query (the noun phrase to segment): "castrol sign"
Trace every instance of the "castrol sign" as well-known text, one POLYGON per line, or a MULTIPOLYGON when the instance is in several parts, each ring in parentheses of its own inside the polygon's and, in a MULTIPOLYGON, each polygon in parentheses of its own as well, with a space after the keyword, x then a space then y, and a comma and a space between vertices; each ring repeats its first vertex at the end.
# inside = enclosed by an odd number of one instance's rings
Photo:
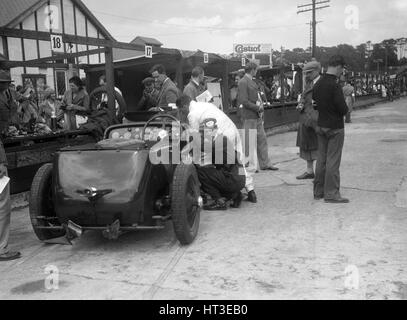
POLYGON ((270 44, 234 44, 233 46, 233 50, 235 54, 243 55, 248 54, 269 54, 272 50, 272 45, 270 44))

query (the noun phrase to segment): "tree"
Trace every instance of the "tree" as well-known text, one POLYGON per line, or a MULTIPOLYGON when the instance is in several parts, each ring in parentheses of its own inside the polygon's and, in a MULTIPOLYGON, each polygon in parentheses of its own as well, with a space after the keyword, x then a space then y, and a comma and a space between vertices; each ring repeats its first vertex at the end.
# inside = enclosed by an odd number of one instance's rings
POLYGON ((400 66, 407 65, 407 58, 405 57, 403 57, 399 62, 399 64, 400 66))
MULTIPOLYGON (((407 59, 405 58, 398 62, 397 49, 397 45, 398 41, 393 39, 387 39, 378 44, 373 45, 373 50, 367 48, 367 44, 361 44, 355 47, 347 44, 342 44, 332 47, 316 47, 316 58, 322 65, 326 67, 331 56, 337 54, 343 55, 351 71, 360 72, 377 70, 377 63, 373 61, 383 60, 379 65, 380 69, 383 70, 387 67, 396 66, 403 64, 407 64, 407 59)), ((305 50, 302 48, 295 48, 291 50, 284 50, 283 59, 281 59, 281 53, 275 50, 273 60, 275 64, 289 64, 293 63, 295 64, 311 60, 311 55, 309 50, 305 50)))
POLYGON ((369 60, 369 66, 371 70, 377 68, 378 63, 380 70, 384 70, 390 66, 396 66, 399 64, 397 54, 396 40, 392 39, 388 39, 390 40, 385 40, 381 43, 374 45, 372 55, 369 60))

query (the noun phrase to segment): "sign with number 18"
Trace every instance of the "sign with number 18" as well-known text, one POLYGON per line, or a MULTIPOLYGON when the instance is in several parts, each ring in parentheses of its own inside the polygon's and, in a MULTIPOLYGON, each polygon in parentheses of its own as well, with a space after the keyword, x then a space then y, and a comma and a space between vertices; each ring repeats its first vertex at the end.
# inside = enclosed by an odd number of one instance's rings
POLYGON ((51 42, 51 48, 52 52, 56 52, 63 53, 64 51, 64 44, 63 39, 61 35, 52 35, 50 36, 51 42))

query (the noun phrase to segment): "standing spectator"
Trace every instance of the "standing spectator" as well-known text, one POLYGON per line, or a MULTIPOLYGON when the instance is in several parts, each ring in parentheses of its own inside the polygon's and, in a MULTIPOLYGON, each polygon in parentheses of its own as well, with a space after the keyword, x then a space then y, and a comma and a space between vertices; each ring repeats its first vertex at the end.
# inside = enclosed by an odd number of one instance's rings
POLYGON ((36 98, 38 106, 42 104, 43 103, 45 99, 44 95, 48 88, 50 88, 50 87, 46 85, 45 80, 44 78, 39 78, 36 80, 37 96, 36 98))
POLYGON ((179 90, 171 79, 166 75, 166 71, 164 66, 159 64, 154 66, 150 71, 151 74, 160 90, 158 97, 158 107, 164 109, 164 110, 169 108, 169 104, 175 105, 177 100, 180 95, 179 90))
POLYGON ((22 89, 22 93, 20 97, 20 103, 17 109, 17 114, 19 126, 25 130, 30 133, 34 131, 34 127, 36 122, 37 122, 39 117, 38 112, 38 108, 36 104, 36 98, 34 89, 31 83, 27 81, 24 88, 22 89))
POLYGON ((246 75, 239 81, 238 92, 238 104, 243 106, 242 117, 244 121, 245 137, 245 152, 246 156, 249 156, 249 165, 252 170, 257 170, 260 165, 260 170, 271 170, 275 171, 279 169, 272 165, 269 158, 267 138, 264 128, 264 122, 261 114, 264 112, 264 105, 261 96, 259 87, 253 79, 257 73, 257 69, 258 67, 256 63, 251 62, 247 64, 245 69, 246 75), (254 146, 249 144, 249 130, 257 130, 257 140, 254 146), (253 152, 249 152, 249 148, 251 148, 253 152))
POLYGON ((10 108, 10 126, 13 126, 17 128, 19 127, 20 121, 18 113, 19 105, 20 100, 21 102, 22 96, 20 92, 19 92, 15 86, 10 86, 9 90, 5 92, 6 95, 8 99, 10 108))
POLYGON ((61 103, 56 98, 55 91, 51 88, 49 88, 44 91, 43 98, 44 98, 43 103, 39 105, 39 115, 41 119, 41 122, 45 123, 48 127, 52 128, 52 118, 55 117, 57 122, 63 119, 64 115, 63 111, 61 109, 61 103))
POLYGON ((231 106, 233 109, 237 109, 238 107, 238 99, 237 101, 238 95, 238 84, 241 79, 242 79, 243 75, 239 74, 236 74, 234 78, 234 81, 230 89, 230 102, 231 106))
POLYGON ((346 104, 347 104, 349 110, 347 114, 346 113, 346 118, 345 122, 347 123, 351 123, 351 114, 353 110, 353 106, 355 101, 355 91, 353 86, 348 82, 344 79, 343 80, 343 88, 342 88, 346 104))
MULTIPOLYGON (((21 254, 18 252, 12 252, 8 250, 8 245, 10 230, 11 209, 10 190, 9 184, 8 183, 0 195, 0 261, 8 261, 20 258, 21 254)), ((7 132, 10 119, 10 106, 6 94, 10 84, 12 82, 10 76, 6 71, 0 70, 0 136, 7 132)), ((7 174, 7 157, 2 143, 0 138, 0 179, 3 179, 7 174)))
POLYGON ((342 197, 340 193, 340 167, 345 134, 344 127, 344 117, 348 112, 348 108, 345 101, 342 89, 338 83, 338 77, 343 73, 345 62, 342 56, 336 55, 329 58, 328 70, 314 86, 313 98, 316 102, 319 113, 318 124, 318 156, 316 168, 316 175, 314 183, 314 198, 317 200, 324 198, 326 203, 349 203, 349 200, 342 197))
POLYGON ((300 111, 299 128, 297 136, 297 145, 300 149, 300 157, 307 162, 307 171, 302 175, 297 177, 298 180, 315 179, 314 168, 314 163, 317 159, 318 151, 318 140, 316 132, 317 129, 318 113, 314 108, 313 99, 312 101, 313 88, 315 84, 320 79, 321 65, 315 61, 307 63, 304 67, 305 87, 298 106, 298 110, 300 111))
POLYGON ((197 97, 202 94, 205 90, 203 85, 205 77, 204 71, 202 67, 197 66, 192 70, 191 79, 184 89, 183 94, 188 96, 190 97, 192 101, 197 101, 197 97))
POLYGON ((65 93, 63 99, 63 103, 62 107, 65 112, 65 129, 70 130, 75 130, 82 124, 86 123, 87 119, 90 112, 90 100, 89 96, 84 87, 82 81, 79 77, 75 76, 69 80, 70 88, 65 93))

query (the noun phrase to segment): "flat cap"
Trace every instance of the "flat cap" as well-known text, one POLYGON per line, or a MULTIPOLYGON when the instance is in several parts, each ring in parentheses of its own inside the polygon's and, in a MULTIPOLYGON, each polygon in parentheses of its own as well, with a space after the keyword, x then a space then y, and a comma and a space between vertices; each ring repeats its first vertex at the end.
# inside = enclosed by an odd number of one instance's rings
POLYGON ((311 61, 304 65, 303 72, 307 73, 310 72, 316 71, 320 72, 321 70, 321 64, 319 62, 315 61, 311 61))

